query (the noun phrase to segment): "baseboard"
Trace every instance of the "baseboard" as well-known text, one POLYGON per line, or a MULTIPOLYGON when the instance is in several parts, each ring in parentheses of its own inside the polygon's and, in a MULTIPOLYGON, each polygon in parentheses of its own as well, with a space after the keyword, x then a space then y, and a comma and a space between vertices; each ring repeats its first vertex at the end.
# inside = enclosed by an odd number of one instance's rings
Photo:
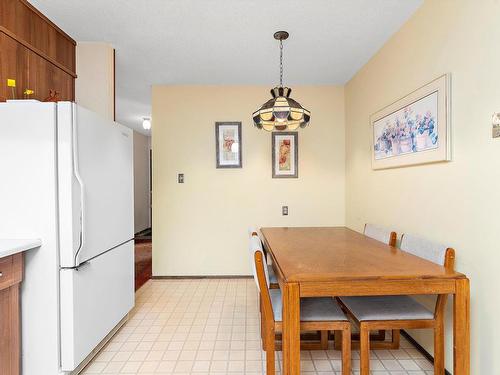
POLYGON ((254 277, 250 275, 192 275, 190 276, 152 276, 152 279, 156 280, 173 279, 251 279, 254 277))
MULTIPOLYGON (((401 335, 407 339, 419 352, 431 362, 434 364, 434 357, 421 346, 409 333, 404 330, 401 330, 401 335)), ((451 375, 451 373, 445 369, 445 374, 447 375, 451 375)))

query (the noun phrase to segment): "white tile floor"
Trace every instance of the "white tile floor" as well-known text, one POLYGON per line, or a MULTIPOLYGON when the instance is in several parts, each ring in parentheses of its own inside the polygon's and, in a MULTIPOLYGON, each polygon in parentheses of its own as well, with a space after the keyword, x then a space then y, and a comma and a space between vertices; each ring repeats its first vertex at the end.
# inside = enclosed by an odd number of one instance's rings
MULTIPOLYGON (((258 304, 256 287, 252 279, 193 279, 189 280, 150 280, 136 293, 136 305, 125 325, 87 367, 82 374, 193 374, 197 375, 214 374, 265 374, 265 354, 261 350, 258 304)), ((433 374, 432 365, 402 337, 400 350, 377 350, 372 352, 371 368, 374 375, 424 375, 433 374)), ((302 375, 340 375, 340 352, 334 350, 301 352, 302 375)), ((359 374, 359 352, 353 351, 353 374, 359 374)), ((277 374, 279 375, 281 352, 278 352, 277 374)))

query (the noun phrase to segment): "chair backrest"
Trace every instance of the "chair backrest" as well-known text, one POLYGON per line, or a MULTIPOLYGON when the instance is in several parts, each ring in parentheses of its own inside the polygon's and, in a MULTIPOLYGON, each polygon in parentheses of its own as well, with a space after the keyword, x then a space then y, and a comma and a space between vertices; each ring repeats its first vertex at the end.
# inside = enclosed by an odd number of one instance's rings
POLYGON ((364 234, 369 237, 394 247, 396 244, 396 240, 397 236, 396 232, 387 229, 382 227, 366 223, 364 229, 364 234))
MULTIPOLYGON (((445 246, 414 235, 404 234, 402 236, 400 249, 402 250, 430 261, 443 266, 452 271, 454 270, 455 254, 454 249, 445 246)), ((447 294, 442 294, 437 297, 434 314, 436 319, 443 316, 447 299, 447 294)))
POLYGON ((249 253, 252 266, 253 275, 258 289, 262 292, 262 289, 269 289, 269 278, 268 271, 267 267, 263 267, 263 273, 265 280, 265 285, 260 285, 258 277, 258 274, 256 266, 255 253, 261 253, 261 259, 265 260, 266 258, 262 248, 262 243, 259 237, 256 232, 252 232, 250 236, 249 243, 249 253))
MULTIPOLYGON (((256 236, 260 238, 259 235, 258 229, 255 227, 249 227, 248 230, 248 234, 250 239, 252 236, 256 236)), ((263 246, 262 241, 261 239, 262 249, 262 250, 264 254, 264 259, 266 259, 267 263, 267 264, 271 264, 269 255, 264 247, 263 246)))
MULTIPOLYGON (((250 244, 249 248, 252 261, 253 276, 260 294, 261 306, 262 312, 265 316, 264 322, 267 324, 274 324, 274 316, 270 294, 269 289, 269 278, 266 260, 262 247, 262 243, 256 233, 250 236, 250 244)), ((270 329, 269 325, 266 329, 270 329)))
POLYGON ((247 228, 249 238, 250 238, 254 235, 258 236, 258 231, 256 227, 248 227, 248 230, 247 228))
POLYGON ((417 236, 409 234, 403 234, 400 247, 404 251, 425 259, 440 265, 445 266, 447 255, 448 247, 428 240, 424 238, 417 236))

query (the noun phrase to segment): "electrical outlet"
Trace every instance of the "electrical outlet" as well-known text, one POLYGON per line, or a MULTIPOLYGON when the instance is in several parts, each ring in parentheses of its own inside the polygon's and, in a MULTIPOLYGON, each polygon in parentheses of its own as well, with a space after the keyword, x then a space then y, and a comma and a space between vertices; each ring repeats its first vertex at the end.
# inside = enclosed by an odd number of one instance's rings
POLYGON ((184 183, 184 175, 185 174, 182 173, 178 174, 178 183, 184 183))
POLYGON ((288 206, 282 206, 282 214, 283 216, 287 216, 288 214, 288 206))

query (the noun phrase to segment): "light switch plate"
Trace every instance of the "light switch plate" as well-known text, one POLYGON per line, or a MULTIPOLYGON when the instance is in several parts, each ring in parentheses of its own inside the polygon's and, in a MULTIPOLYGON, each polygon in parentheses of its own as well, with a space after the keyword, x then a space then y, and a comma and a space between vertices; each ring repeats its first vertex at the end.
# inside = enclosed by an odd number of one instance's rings
POLYGON ((288 214, 288 206, 282 206, 282 214, 283 216, 287 216, 288 214))
POLYGON ((185 174, 182 173, 178 174, 178 183, 184 183, 184 175, 185 174))

